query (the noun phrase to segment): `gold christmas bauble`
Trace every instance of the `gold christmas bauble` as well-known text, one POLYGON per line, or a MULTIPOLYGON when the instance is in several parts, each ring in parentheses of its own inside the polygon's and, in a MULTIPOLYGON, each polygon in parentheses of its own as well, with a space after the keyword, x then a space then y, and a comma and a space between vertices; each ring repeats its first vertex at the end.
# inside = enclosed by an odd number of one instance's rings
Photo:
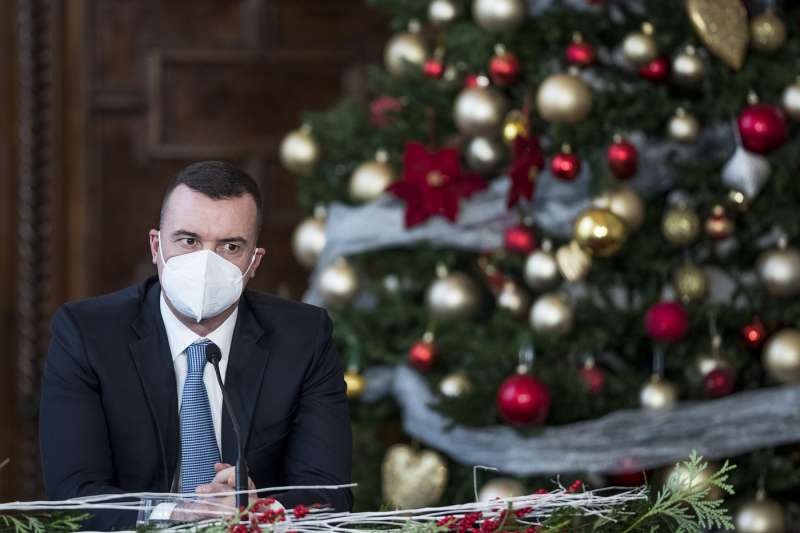
POLYGON ((536 100, 539 114, 547 121, 556 123, 573 124, 579 122, 588 116, 591 111, 593 98, 591 89, 587 83, 578 75, 563 73, 559 73, 550 76, 544 80, 538 88, 536 100))
POLYGON ((786 328, 772 335, 765 345, 762 354, 762 362, 768 374, 778 382, 794 384, 800 383, 800 331, 792 328, 786 328))
POLYGON ((412 509, 432 506, 439 502, 447 482, 448 473, 445 461, 441 455, 431 450, 416 452, 409 446, 404 444, 396 444, 388 449, 382 463, 382 479, 383 495, 385 499, 398 509, 412 509))
POLYGON ((366 381, 362 375, 355 369, 350 369, 344 374, 344 378, 346 385, 346 391, 347 397, 352 399, 359 398, 363 393, 366 387, 366 381))
POLYGON ((310 175, 320 157, 320 150, 318 145, 311 134, 310 128, 306 127, 302 127, 288 133, 282 140, 279 150, 279 155, 281 162, 285 169, 294 174, 299 175, 310 175))
POLYGON ((358 292, 359 288, 359 280, 357 274, 351 265, 344 258, 340 258, 322 271, 319 280, 319 287, 322 297, 326 304, 334 306, 344 306, 350 303, 354 299, 358 292))
POLYGON ((764 252, 759 258, 756 265, 757 274, 769 294, 774 296, 785 297, 797 295, 800 291, 800 251, 793 247, 789 247, 783 238, 779 243, 778 248, 764 252))
POLYGON ((675 245, 682 246, 688 245, 696 240, 700 231, 700 221, 696 213, 687 207, 681 206, 677 206, 667 210, 662 221, 662 233, 669 242, 675 245))
POLYGON ((662 410, 672 408, 675 404, 677 400, 677 391, 674 385, 663 378, 654 375, 642 388, 640 392, 640 403, 642 408, 650 410, 662 410))
POLYGON ((707 483, 711 476, 719 467, 713 463, 709 462, 707 468, 694 476, 691 476, 689 470, 682 464, 675 465, 665 470, 662 478, 665 483, 671 483, 678 487, 691 488, 699 487, 705 484, 709 487, 709 491, 706 497, 707 500, 716 500, 722 498, 722 491, 717 486, 707 483))
POLYGON ((747 10, 740 0, 686 0, 686 6, 690 20, 696 32, 708 49, 731 68, 737 70, 742 67, 749 38, 747 10))
POLYGON ((800 121, 800 77, 796 81, 786 87, 782 94, 782 106, 786 113, 795 121, 800 121))
POLYGON ((668 123, 667 132, 670 138, 678 142, 685 143, 694 142, 699 135, 700 129, 700 124, 697 118, 693 115, 687 112, 682 108, 678 108, 675 113, 670 119, 668 123))
POLYGON ((530 305, 530 297, 527 292, 514 281, 506 281, 498 294, 496 298, 498 307, 507 311, 513 315, 519 317, 524 316, 528 312, 530 305))
POLYGON ((450 398, 459 398, 469 393, 472 387, 471 383, 465 372, 457 371, 446 376, 439 384, 439 390, 443 396, 450 398))
POLYGON ((384 63, 389 73, 394 76, 399 78, 406 77, 413 73, 419 71, 426 58, 427 54, 425 44, 421 36, 416 32, 402 32, 392 36, 386 45, 384 51, 384 63))
POLYGON ((774 11, 768 10, 752 18, 750 22, 750 28, 751 44, 753 48, 761 52, 770 53, 774 52, 782 48, 786 41, 787 33, 786 26, 782 19, 775 15, 774 11))
POLYGON ((320 214, 319 216, 310 217, 305 219, 295 228, 292 238, 292 247, 293 253, 298 262, 307 268, 311 268, 315 266, 318 257, 326 245, 325 217, 320 214))
POLYGON ((596 207, 609 210, 623 220, 631 231, 639 228, 644 220, 645 212, 642 200, 638 193, 632 188, 625 185, 620 185, 615 188, 603 193, 594 199, 592 203, 596 207))
POLYGON ((582 279, 587 276, 591 268, 592 260, 585 250, 574 239, 568 243, 560 246, 556 253, 556 259, 560 273, 567 281, 577 281, 582 279))
POLYGON ((673 286, 678 297, 685 303, 704 299, 707 295, 709 286, 707 274, 703 268, 688 262, 677 268, 673 277, 673 286))
POLYGON ((626 240, 628 231, 626 226, 622 219, 608 209, 590 208, 579 215, 575 222, 573 234, 576 242, 592 256, 605 257, 611 256, 621 249, 626 240))
POLYGON ((493 135, 498 133, 506 111, 506 102, 504 96, 496 90, 490 87, 477 86, 466 88, 459 93, 454 104, 454 120, 460 132, 468 136, 493 135))
POLYGON ((555 286, 560 280, 560 275, 557 261, 555 256, 551 250, 551 242, 545 241, 540 249, 534 251, 527 257, 524 268, 523 275, 525 281, 528 287, 535 291, 541 291, 549 289, 555 286))
POLYGON ((695 48, 688 45, 685 49, 674 57, 672 62, 671 79, 677 83, 686 87, 694 87, 698 85, 702 82, 705 71, 705 66, 702 59, 697 54, 695 48))
POLYGON ((735 528, 738 533, 785 533, 786 529, 784 515, 784 511, 781 505, 776 501, 766 498, 762 492, 752 500, 746 502, 739 507, 734 516, 735 528))
POLYGON ((367 202, 379 197, 394 180, 394 175, 391 168, 386 162, 378 161, 370 161, 360 164, 353 173, 350 180, 349 187, 350 196, 354 201, 361 202, 367 202))
POLYGON ((496 32, 503 32, 515 29, 523 23, 527 15, 526 3, 525 0, 473 0, 472 7, 472 14, 477 24, 484 30, 496 32))
POLYGON ((428 10, 428 20, 436 27, 444 27, 452 22, 461 15, 462 9, 461 0, 432 0, 429 5, 428 10))
POLYGON ((526 137, 528 134, 528 123, 523 113, 518 110, 513 110, 509 112, 504 121, 502 134, 505 143, 512 146, 517 137, 521 136, 526 137))
POLYGON ((527 495, 527 493, 523 484, 518 480, 511 478, 505 478, 501 477, 490 480, 482 486, 478 494, 478 501, 483 502, 490 502, 497 499, 504 499, 527 495))
POLYGON ((480 297, 478 289, 475 283, 464 273, 454 273, 440 274, 427 290, 426 301, 427 308, 432 318, 442 320, 454 320, 471 318, 478 310, 480 297))
POLYGON ((506 149, 501 141, 493 137, 481 136, 471 138, 466 145, 465 154, 468 166, 473 170, 479 173, 484 174, 492 172, 496 170, 504 158, 506 149))
POLYGON ((529 318, 530 324, 533 330, 538 333, 552 335, 562 335, 570 332, 573 325, 573 313, 571 305, 563 295, 550 293, 542 295, 536 300, 531 309, 529 318))
POLYGON ((640 67, 645 65, 655 59, 658 55, 658 46, 652 34, 652 26, 645 24, 642 31, 633 32, 627 35, 623 41, 622 46, 622 52, 625 59, 635 66, 640 67))

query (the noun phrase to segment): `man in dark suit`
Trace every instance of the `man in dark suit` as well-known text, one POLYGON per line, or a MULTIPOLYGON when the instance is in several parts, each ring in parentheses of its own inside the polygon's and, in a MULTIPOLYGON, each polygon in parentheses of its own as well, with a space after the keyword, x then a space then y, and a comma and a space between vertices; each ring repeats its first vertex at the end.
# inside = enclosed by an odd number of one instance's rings
MULTIPOLYGON (((212 365, 204 362, 210 345, 218 346, 222 356, 220 367, 234 412, 239 420, 252 482, 260 488, 294 485, 337 485, 350 483, 351 433, 342 367, 331 337, 331 323, 326 313, 318 308, 243 289, 259 267, 266 250, 255 246, 261 223, 261 198, 255 182, 242 171, 222 162, 202 162, 188 166, 176 178, 163 200, 160 230, 150 230, 150 251, 159 276, 109 295, 62 305, 52 321, 53 336, 44 371, 40 414, 40 442, 46 490, 50 499, 144 491, 213 492, 229 490, 230 468, 238 456, 233 427, 225 411, 212 365)), ((293 490, 273 495, 283 507, 317 503, 348 511, 353 506, 350 490, 293 490)), ((85 526, 96 529, 128 529, 135 524, 136 512, 98 510, 85 526)))

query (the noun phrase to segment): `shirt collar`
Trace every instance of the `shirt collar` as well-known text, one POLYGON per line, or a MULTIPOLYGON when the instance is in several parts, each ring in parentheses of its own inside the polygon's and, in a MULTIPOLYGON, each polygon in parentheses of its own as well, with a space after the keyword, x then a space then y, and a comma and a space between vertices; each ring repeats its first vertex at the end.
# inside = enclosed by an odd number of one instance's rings
POLYGON ((187 347, 201 338, 205 338, 216 344, 221 349, 222 361, 226 361, 229 354, 238 313, 238 305, 227 319, 216 329, 204 337, 198 335, 187 327, 179 320, 168 306, 162 290, 160 298, 160 311, 165 328, 173 361, 185 351, 187 347))

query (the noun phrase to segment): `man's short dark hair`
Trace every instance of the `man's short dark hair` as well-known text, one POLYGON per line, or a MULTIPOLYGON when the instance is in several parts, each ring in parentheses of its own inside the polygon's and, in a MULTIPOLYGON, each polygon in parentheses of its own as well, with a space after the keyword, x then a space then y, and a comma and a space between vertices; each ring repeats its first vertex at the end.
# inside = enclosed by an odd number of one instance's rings
POLYGON ((184 185, 195 191, 215 200, 237 198, 249 194, 255 202, 257 209, 257 234, 260 233, 262 217, 262 204, 260 192, 257 183, 244 171, 228 163, 220 161, 201 161, 189 165, 179 172, 166 191, 162 203, 160 216, 163 221, 165 207, 172 192, 178 185, 184 185))

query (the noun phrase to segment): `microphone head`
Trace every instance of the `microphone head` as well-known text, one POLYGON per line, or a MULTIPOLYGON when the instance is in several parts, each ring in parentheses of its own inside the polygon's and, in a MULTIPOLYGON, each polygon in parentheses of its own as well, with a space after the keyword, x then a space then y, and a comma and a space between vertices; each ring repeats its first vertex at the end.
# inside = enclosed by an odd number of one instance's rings
POLYGON ((217 366, 221 360, 221 351, 219 347, 213 343, 209 343, 206 348, 206 357, 208 362, 215 366, 217 366))

